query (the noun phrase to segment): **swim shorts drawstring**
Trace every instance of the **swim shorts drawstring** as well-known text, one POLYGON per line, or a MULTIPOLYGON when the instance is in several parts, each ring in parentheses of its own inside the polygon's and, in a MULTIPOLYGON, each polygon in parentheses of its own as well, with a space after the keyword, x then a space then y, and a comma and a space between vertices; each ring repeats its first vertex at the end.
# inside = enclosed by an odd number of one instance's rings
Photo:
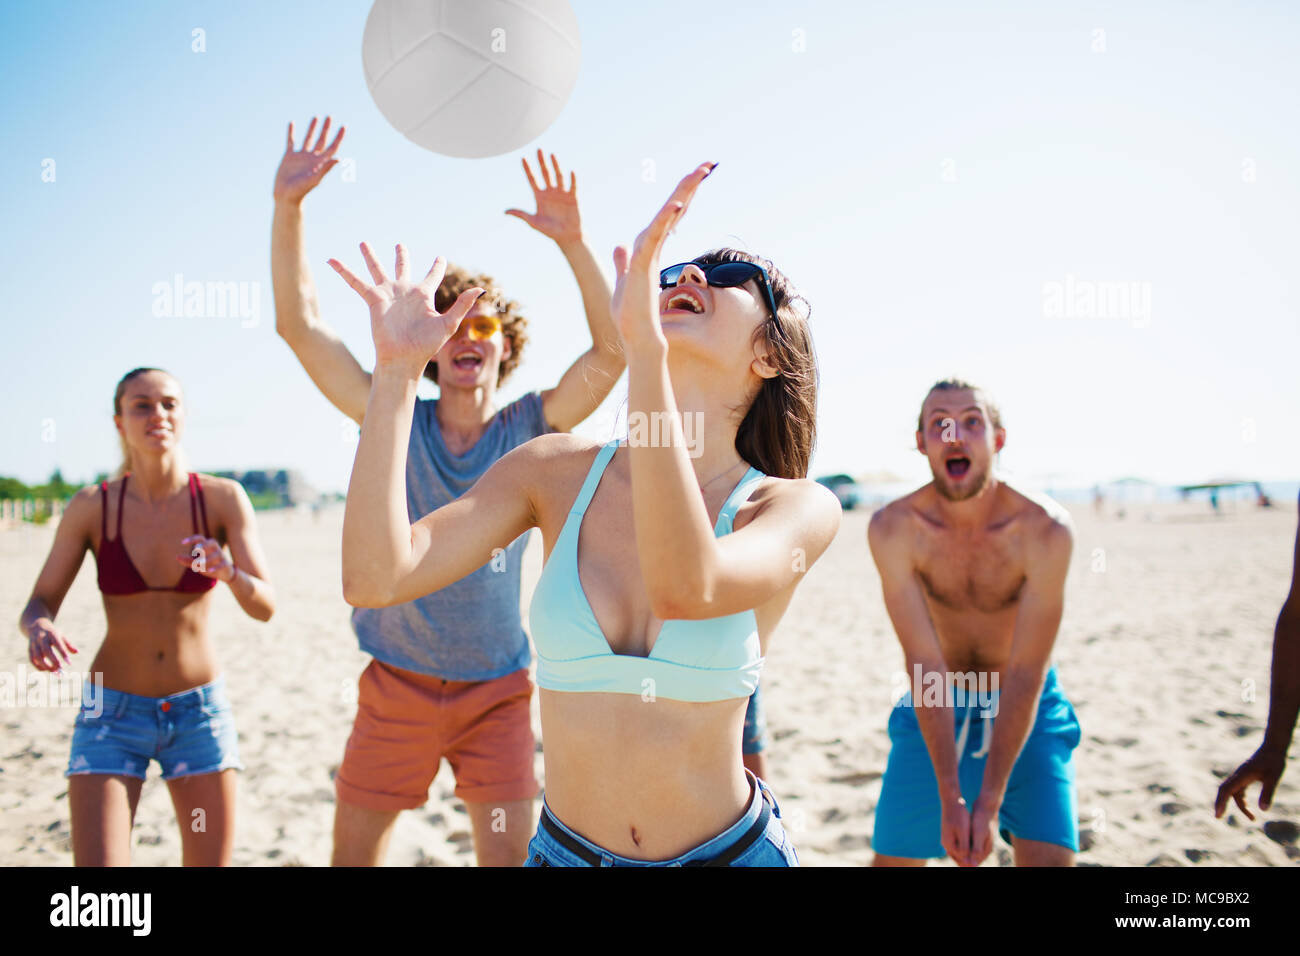
MULTIPOLYGON (((956 753, 959 760, 964 753, 969 731, 969 726, 973 707, 964 707, 964 716, 962 725, 957 738, 956 753)), ((981 713, 983 728, 981 736, 981 744, 979 750, 971 755, 974 758, 981 758, 987 754, 990 743, 990 727, 993 721, 983 713, 981 713)))

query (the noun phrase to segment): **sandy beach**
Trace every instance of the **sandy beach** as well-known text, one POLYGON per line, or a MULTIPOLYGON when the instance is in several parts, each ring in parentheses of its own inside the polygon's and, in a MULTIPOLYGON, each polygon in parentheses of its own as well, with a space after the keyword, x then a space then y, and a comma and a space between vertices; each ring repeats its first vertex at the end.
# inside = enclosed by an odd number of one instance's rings
MULTIPOLYGON (((1054 664, 1084 729, 1076 759, 1082 848, 1077 862, 1088 865, 1293 865, 1300 860, 1300 768, 1283 777, 1272 810, 1251 823, 1235 810, 1217 822, 1211 808, 1218 782, 1259 745, 1266 719, 1272 630, 1288 586, 1297 515, 1292 503, 1263 512, 1245 508, 1214 518, 1203 503, 1163 507, 1119 520, 1075 506, 1076 544, 1054 664)), ((259 512, 258 521, 278 598, 277 616, 266 625, 245 617, 225 589, 218 595, 211 623, 235 712, 245 770, 240 776, 235 865, 327 865, 334 801, 332 779, 353 720, 357 678, 368 658, 358 650, 339 586, 341 507, 321 512, 259 512)), ((888 749, 886 725, 895 675, 904 666, 865 543, 867 512, 847 512, 838 538, 801 587, 768 656, 763 678, 769 721, 771 782, 804 866, 859 866, 870 862, 873 820, 888 749)), ((10 866, 72 864, 65 771, 75 706, 35 706, 20 694, 14 706, 0 705, 0 862, 10 866)), ((388 865, 473 865, 468 821, 445 762, 424 808, 400 816, 388 865)), ((0 531, 0 612, 10 633, 0 652, 0 670, 17 678, 32 672, 16 622, 53 538, 48 526, 0 531)), ((168 794, 155 763, 144 788, 133 833, 136 865, 179 865, 181 843, 168 794)), ((89 554, 56 622, 82 650, 73 662, 87 668, 103 633, 103 613, 89 554)), ((540 566, 540 541, 534 532, 524 570, 525 607, 540 566)), ((1010 850, 1001 841, 987 865, 1010 864, 1010 850)))

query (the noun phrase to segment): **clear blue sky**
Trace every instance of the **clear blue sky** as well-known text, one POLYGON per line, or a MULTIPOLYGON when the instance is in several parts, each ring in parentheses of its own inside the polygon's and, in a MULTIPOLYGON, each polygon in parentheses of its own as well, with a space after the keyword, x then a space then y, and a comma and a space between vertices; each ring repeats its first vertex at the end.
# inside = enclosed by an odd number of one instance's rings
MULTIPOLYGON (((823 385, 815 473, 887 470, 924 479, 924 462, 910 449, 917 408, 931 380, 955 373, 987 384, 1001 402, 1010 433, 1003 467, 1027 483, 1079 484, 1129 474, 1169 482, 1235 473, 1269 479, 1295 478, 1300 240, 1300 9, 1290 2, 1004 3, 615 3, 575 0, 584 54, 576 91, 558 120, 537 142, 577 171, 588 233, 601 261, 636 234, 679 176, 703 159, 721 161, 665 253, 676 262, 717 244, 738 244, 773 258, 811 300, 823 385), (1151 294, 1149 319, 1051 317, 1044 289, 1067 280, 1138 283, 1151 294), (658 182, 643 182, 644 160, 656 163, 658 182)), ((330 255, 356 262, 358 240, 389 249, 400 239, 424 262, 439 253, 492 273, 528 308, 534 340, 503 398, 550 385, 587 342, 579 295, 556 248, 502 210, 531 200, 514 155, 479 161, 450 159, 414 147, 385 122, 367 93, 359 51, 369 0, 238 2, 5 2, 0 17, 4 143, 0 161, 4 414, 0 416, 0 473, 40 481, 57 465, 73 481, 116 466, 111 389, 129 367, 158 364, 178 375, 190 406, 185 448, 199 470, 292 467, 324 490, 344 490, 355 446, 275 332, 269 270, 270 190, 287 122, 329 112, 349 128, 342 155, 356 161, 356 183, 332 175, 306 202, 308 245, 325 315, 368 367, 372 356, 364 307, 324 263, 330 255), (260 320, 155 318, 152 287, 180 273, 188 280, 260 283, 260 320), (206 30, 206 53, 191 52, 193 28, 206 30), (56 181, 42 182, 42 160, 55 160, 56 181)), ((607 435, 622 387, 586 431, 607 435)))

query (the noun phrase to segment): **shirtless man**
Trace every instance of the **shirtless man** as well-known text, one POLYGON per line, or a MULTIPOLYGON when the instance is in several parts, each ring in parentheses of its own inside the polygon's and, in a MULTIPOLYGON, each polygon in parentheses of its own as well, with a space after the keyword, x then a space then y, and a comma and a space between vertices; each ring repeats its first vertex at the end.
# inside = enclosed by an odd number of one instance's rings
POLYGON ((918 420, 916 448, 928 458, 934 481, 877 511, 869 524, 868 543, 880 574, 887 609, 906 656, 908 682, 922 698, 909 691, 894 708, 889 721, 891 749, 875 819, 873 865, 924 865, 927 859, 949 855, 960 865, 977 866, 993 852, 995 826, 1012 843, 1016 865, 1072 865, 1077 846, 1077 809, 1072 752, 1080 740, 1079 724, 1048 663, 1063 611, 1064 585, 1072 551, 1072 528, 1067 514, 1054 502, 1021 494, 993 475, 993 463, 1006 438, 997 408, 979 388, 958 380, 944 380, 930 389, 918 420))

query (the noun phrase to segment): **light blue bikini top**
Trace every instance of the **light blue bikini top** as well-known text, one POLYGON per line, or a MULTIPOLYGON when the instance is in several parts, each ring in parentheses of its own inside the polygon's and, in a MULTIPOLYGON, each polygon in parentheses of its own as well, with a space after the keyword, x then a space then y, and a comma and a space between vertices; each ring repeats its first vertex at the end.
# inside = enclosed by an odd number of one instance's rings
MULTIPOLYGON (((597 455, 540 576, 530 604, 529 621, 538 659, 537 684, 554 691, 623 693, 693 702, 749 697, 756 688, 763 662, 755 615, 752 609, 713 619, 664 621, 648 657, 614 653, 600 628, 578 577, 577 552, 581 522, 602 476, 620 443, 617 439, 605 445, 597 455)), ((724 503, 714 529, 715 537, 731 532, 734 515, 763 474, 751 466, 724 503)))

